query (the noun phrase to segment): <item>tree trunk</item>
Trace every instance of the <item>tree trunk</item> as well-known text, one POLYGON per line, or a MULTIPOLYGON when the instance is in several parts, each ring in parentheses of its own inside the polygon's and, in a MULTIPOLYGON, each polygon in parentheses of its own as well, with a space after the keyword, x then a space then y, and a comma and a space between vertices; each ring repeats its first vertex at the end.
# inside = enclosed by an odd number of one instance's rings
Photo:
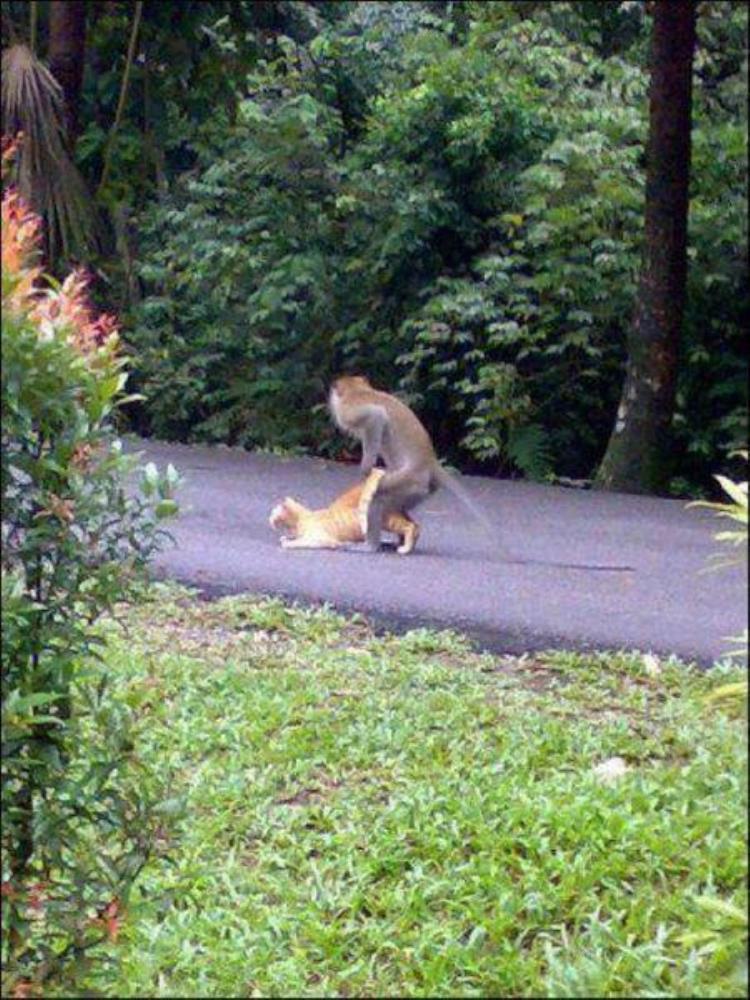
POLYGON ((645 245, 634 319, 628 334, 628 358, 624 385, 615 425, 595 483, 600 488, 638 493, 664 491, 670 478, 669 457, 687 269, 686 255, 690 148, 692 71, 696 26, 696 4, 690 0, 663 0, 653 5, 653 30, 651 48, 650 116, 646 163, 645 245))
POLYGON ((85 49, 86 17, 86 0, 51 0, 49 11, 49 41, 48 58, 49 68, 62 87, 65 101, 65 119, 70 146, 73 147, 78 134, 80 94, 83 76, 85 49))

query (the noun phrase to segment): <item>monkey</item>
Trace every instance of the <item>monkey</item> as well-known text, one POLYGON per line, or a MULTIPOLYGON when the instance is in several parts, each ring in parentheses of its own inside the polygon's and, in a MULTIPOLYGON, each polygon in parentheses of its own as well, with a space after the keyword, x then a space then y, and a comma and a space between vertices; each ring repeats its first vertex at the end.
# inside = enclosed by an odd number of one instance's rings
POLYGON ((373 388, 365 376, 339 376, 332 384, 329 395, 329 409, 339 429, 359 439, 362 445, 361 470, 364 476, 368 476, 380 456, 387 470, 380 480, 366 515, 366 546, 369 551, 379 551, 381 533, 386 518, 394 512, 407 513, 442 486, 450 490, 494 538, 496 533, 485 516, 454 478, 439 463, 429 434, 419 419, 408 406, 391 394, 373 388))

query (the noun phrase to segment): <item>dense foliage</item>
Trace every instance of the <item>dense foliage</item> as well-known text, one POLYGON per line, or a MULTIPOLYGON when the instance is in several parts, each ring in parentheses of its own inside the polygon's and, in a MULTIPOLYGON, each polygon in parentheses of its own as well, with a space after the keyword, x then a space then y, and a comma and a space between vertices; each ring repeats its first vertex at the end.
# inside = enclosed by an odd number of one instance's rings
POLYGON ((133 879, 153 850, 159 817, 153 806, 160 782, 133 753, 133 732, 127 710, 110 702, 106 675, 85 659, 94 646, 93 622, 132 589, 161 536, 157 519, 177 509, 169 494, 177 481, 173 468, 161 478, 154 467, 146 470, 146 493, 159 494, 157 503, 126 490, 126 475, 134 469, 135 456, 123 454, 112 428, 112 413, 124 400, 125 366, 112 316, 94 316, 86 301, 86 278, 75 271, 61 284, 43 289, 44 277, 34 260, 40 236, 38 218, 30 213, 16 191, 8 188, 2 200, 2 604, 2 810, 2 929, 3 991, 20 980, 41 980, 107 933, 116 933, 117 917, 133 879))
MULTIPOLYGON (((135 310, 135 369, 151 402, 140 425, 160 435, 292 448, 338 447, 321 412, 309 419, 330 375, 341 369, 366 371, 384 386, 401 389, 422 414, 443 452, 461 464, 497 471, 588 476, 601 456, 620 390, 625 330, 632 313, 642 227, 646 76, 642 66, 643 26, 630 9, 620 13, 633 38, 623 52, 602 52, 596 35, 573 29, 575 8, 526 16, 475 6, 465 32, 424 5, 363 5, 304 44, 284 36, 254 65, 231 116, 223 109, 197 132, 192 170, 177 173, 168 193, 141 216, 139 272, 145 295, 135 310)), ((689 301, 676 424, 684 489, 702 482, 745 433, 743 324, 748 314, 745 282, 745 123, 738 100, 743 12, 737 7, 726 24, 710 9, 704 16, 697 91, 689 301)))
MULTIPOLYGON (((135 429, 167 437, 337 454, 343 446, 322 411, 326 383, 335 372, 357 369, 411 401, 432 431, 441 454, 463 467, 507 475, 590 477, 603 455, 622 385, 626 331, 633 315, 642 238, 649 18, 642 3, 516 2, 278 3, 145 4, 123 117, 114 138, 110 133, 133 21, 131 4, 92 4, 76 157, 111 221, 111 247, 99 265, 108 278, 106 297, 127 313, 134 379, 147 400, 127 408, 135 429), (101 185, 102 163, 109 154, 112 168, 101 185)), ((701 3, 695 72, 689 287, 674 430, 677 492, 709 489, 715 471, 738 473, 728 456, 746 436, 747 226, 746 5, 701 3)))

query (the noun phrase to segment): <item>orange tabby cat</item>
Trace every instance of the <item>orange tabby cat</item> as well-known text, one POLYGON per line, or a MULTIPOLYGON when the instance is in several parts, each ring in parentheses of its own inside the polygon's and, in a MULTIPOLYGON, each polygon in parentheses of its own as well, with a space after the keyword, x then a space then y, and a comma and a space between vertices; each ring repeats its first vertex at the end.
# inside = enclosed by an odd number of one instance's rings
MULTIPOLYGON (((289 496, 273 508, 269 519, 270 527, 287 532, 280 542, 283 548, 335 548, 353 542, 364 541, 367 507, 385 470, 373 469, 365 481, 355 485, 335 499, 329 507, 312 511, 289 496)), ((419 525, 406 515, 396 512, 386 518, 384 529, 399 536, 400 543, 397 550, 400 554, 408 554, 413 550, 420 532, 419 525)))

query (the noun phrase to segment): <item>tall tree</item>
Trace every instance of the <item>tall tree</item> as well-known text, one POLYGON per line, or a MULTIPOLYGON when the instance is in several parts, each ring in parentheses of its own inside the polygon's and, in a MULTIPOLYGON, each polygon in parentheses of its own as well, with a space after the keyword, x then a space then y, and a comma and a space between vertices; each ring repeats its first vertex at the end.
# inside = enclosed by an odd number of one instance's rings
POLYGON ((64 99, 66 129, 71 147, 75 142, 78 132, 80 95, 83 76, 86 28, 86 3, 82 0, 51 0, 49 11, 49 34, 48 63, 51 71, 62 87, 64 99))
POLYGON ((653 4, 653 25, 650 60, 651 68, 649 123, 646 171, 645 244, 634 319, 629 330, 627 370, 615 424, 595 484, 601 488, 637 493, 662 491, 668 483, 671 421, 673 414, 687 272, 687 230, 693 60, 696 30, 696 5, 694 0, 664 0, 653 4))

